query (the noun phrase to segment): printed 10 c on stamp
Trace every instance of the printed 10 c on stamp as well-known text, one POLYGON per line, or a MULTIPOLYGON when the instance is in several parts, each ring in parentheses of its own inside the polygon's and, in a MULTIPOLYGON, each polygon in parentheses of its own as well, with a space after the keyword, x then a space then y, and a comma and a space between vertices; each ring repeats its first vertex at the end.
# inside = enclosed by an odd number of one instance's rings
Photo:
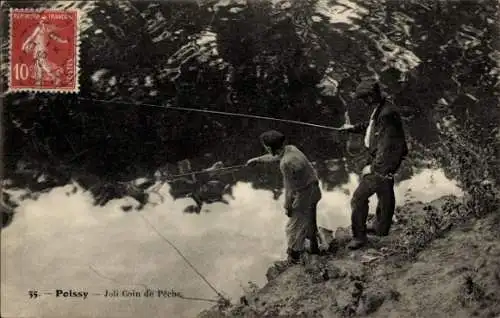
POLYGON ((9 56, 10 60, 9 69, 9 92, 43 92, 66 93, 79 93, 78 79, 79 75, 79 10, 57 10, 45 9, 41 10, 23 9, 10 9, 10 45, 9 56))

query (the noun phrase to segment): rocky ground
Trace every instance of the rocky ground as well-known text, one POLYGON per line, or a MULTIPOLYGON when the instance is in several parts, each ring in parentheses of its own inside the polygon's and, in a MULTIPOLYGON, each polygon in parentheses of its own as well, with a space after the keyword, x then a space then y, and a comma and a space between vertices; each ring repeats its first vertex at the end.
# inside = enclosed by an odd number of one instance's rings
POLYGON ((346 249, 350 234, 348 229, 337 228, 328 255, 310 257, 301 264, 286 268, 272 267, 267 272, 268 283, 260 290, 256 288, 240 299, 240 304, 224 308, 215 308, 201 313, 199 317, 360 317, 500 317, 500 233, 498 229, 500 218, 498 211, 478 219, 454 197, 445 197, 429 203, 410 203, 398 209, 393 230, 390 236, 382 238, 371 237, 370 245, 362 250, 353 252, 346 249))

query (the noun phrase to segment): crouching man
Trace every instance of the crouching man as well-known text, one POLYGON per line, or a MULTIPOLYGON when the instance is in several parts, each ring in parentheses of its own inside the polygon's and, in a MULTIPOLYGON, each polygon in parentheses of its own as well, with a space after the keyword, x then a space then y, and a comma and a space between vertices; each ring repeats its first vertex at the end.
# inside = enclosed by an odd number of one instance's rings
POLYGON ((289 218, 286 230, 288 248, 287 251, 289 261, 295 263, 299 261, 304 250, 304 245, 306 237, 311 242, 311 253, 318 254, 319 250, 317 236, 316 208, 321 196, 317 173, 308 159, 298 148, 292 145, 286 145, 286 138, 282 133, 273 130, 263 133, 260 137, 261 142, 268 154, 248 160, 247 167, 259 163, 279 162, 279 167, 282 174, 285 191, 285 202, 284 207, 289 218))

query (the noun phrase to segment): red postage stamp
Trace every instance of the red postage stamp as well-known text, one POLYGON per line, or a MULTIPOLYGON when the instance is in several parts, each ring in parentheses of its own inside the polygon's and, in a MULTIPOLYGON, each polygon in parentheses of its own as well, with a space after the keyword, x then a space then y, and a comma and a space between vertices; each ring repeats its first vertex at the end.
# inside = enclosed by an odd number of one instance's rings
POLYGON ((79 85, 78 81, 79 73, 79 10, 56 10, 46 9, 42 10, 22 9, 11 9, 10 13, 9 92, 19 92, 23 91, 40 92, 71 93, 79 93, 79 85))

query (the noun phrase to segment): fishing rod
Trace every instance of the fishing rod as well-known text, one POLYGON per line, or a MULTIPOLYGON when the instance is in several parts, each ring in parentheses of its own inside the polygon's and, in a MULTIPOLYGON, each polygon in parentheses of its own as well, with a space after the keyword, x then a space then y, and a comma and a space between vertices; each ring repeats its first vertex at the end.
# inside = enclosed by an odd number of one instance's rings
POLYGON ((162 105, 146 103, 137 103, 118 101, 95 99, 90 98, 78 97, 78 99, 101 103, 112 104, 132 105, 137 106, 143 106, 152 107, 182 111, 186 111, 197 112, 220 115, 248 118, 265 120, 281 122, 324 129, 338 131, 343 130, 340 128, 333 127, 294 120, 281 119, 265 116, 254 115, 250 114, 228 112, 222 111, 209 110, 193 108, 166 105, 162 105))
POLYGON ((219 298, 219 303, 221 300, 225 303, 229 302, 229 300, 225 297, 210 283, 204 275, 199 272, 196 268, 176 246, 160 232, 156 229, 146 217, 141 214, 137 214, 143 219, 143 221, 147 223, 152 230, 164 241, 170 245, 193 270, 217 295, 219 298))
MULTIPOLYGON (((218 300, 214 299, 195 297, 178 296, 178 298, 189 300, 201 301, 217 303, 222 304, 230 304, 230 301, 210 283, 204 275, 199 272, 196 268, 176 246, 157 229, 153 225, 146 217, 141 214, 138 214, 143 221, 148 224, 151 229, 164 241, 170 245, 182 258, 207 285, 216 293, 219 298, 218 300)), ((135 285, 144 287, 145 291, 149 287, 144 284, 139 284, 123 283, 115 279, 106 276, 97 271, 93 266, 89 264, 88 266, 96 275, 107 280, 112 281, 121 285, 135 285)))
MULTIPOLYGON (((181 174, 173 175, 166 175, 165 177, 169 178, 161 181, 169 182, 174 181, 181 177, 188 176, 203 174, 218 173, 216 172, 231 170, 240 169, 246 167, 246 165, 244 164, 239 164, 241 165, 237 165, 220 168, 211 170, 203 170, 190 172, 181 174)), ((159 177, 161 178, 157 178, 157 180, 161 180, 163 178, 159 177)))

